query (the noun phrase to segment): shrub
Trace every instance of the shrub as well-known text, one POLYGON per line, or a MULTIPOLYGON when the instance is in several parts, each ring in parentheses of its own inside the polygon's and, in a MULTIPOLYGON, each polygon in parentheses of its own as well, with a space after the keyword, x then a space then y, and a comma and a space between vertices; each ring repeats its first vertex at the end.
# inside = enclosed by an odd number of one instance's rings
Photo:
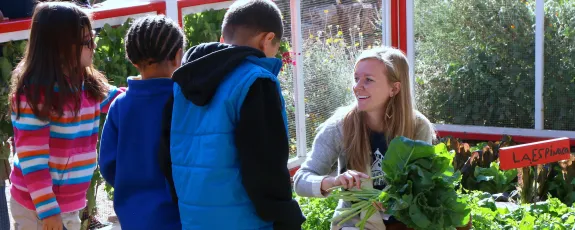
MULTIPOLYGON (((10 84, 11 74, 13 69, 18 63, 21 59, 25 50, 26 46, 26 41, 11 41, 6 43, 2 44, 2 57, 0 57, 0 126, 0 137, 12 136, 13 132, 12 126, 10 121, 9 112, 9 100, 8 96, 10 89, 9 90, 10 84)), ((6 140, 0 140, 1 142, 6 140)))
MULTIPOLYGON (((519 1, 513 0, 461 1, 421 0, 416 2, 415 16, 417 98, 420 108, 433 122, 441 123, 530 128, 534 128, 534 70, 535 54, 534 45, 535 1, 519 1)), ((575 3, 571 1, 547 1, 545 15, 545 87, 544 92, 545 114, 545 128, 575 130, 575 123, 571 119, 575 114, 575 94, 573 87, 575 72, 575 65, 569 57, 575 56, 575 52, 572 45, 575 35, 571 18, 575 17, 575 3)))
POLYGON ((210 42, 219 41, 221 34, 221 26, 226 9, 216 10, 211 9, 206 11, 185 16, 183 21, 184 25, 184 32, 186 36, 187 40, 188 47, 189 47, 205 42, 210 42))
POLYGON ((116 86, 127 86, 127 77, 131 76, 135 76, 139 74, 137 70, 126 57, 124 40, 126 32, 130 26, 133 20, 130 19, 121 25, 116 27, 112 27, 107 23, 99 32, 95 40, 97 45, 94 57, 94 64, 97 69, 104 73, 104 74, 108 79, 110 83, 116 86))

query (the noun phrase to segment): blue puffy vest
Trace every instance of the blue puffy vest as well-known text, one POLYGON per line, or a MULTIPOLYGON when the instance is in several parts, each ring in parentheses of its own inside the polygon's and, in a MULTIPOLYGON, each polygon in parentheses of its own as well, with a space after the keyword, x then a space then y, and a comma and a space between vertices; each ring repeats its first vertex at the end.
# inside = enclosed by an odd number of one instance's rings
MULTIPOLYGON (((277 83, 277 90, 281 93, 280 83, 276 77, 282 65, 281 60, 274 58, 258 58, 254 56, 249 56, 233 71, 228 74, 219 86, 216 93, 208 104, 204 106, 197 106, 184 97, 178 84, 174 84, 174 98, 170 144, 173 177, 179 204, 180 215, 183 229, 204 230, 224 230, 273 229, 273 223, 264 221, 258 215, 243 186, 239 166, 239 161, 234 141, 234 130, 239 118, 241 106, 253 82, 258 78, 268 78, 277 83)), ((286 110, 282 110, 285 125, 287 130, 286 110)), ((285 103, 282 96, 281 101, 285 108, 285 103)))

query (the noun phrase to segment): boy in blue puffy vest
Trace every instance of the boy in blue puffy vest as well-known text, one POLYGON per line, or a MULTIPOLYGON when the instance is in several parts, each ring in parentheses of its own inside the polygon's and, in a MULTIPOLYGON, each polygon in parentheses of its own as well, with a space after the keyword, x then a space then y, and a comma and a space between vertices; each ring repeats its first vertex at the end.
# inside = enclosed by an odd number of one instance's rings
POLYGON ((283 31, 281 12, 271 0, 239 0, 230 6, 223 20, 222 30, 224 43, 205 43, 190 48, 184 55, 181 67, 173 73, 174 87, 173 98, 168 102, 164 112, 162 146, 159 154, 160 162, 169 181, 173 181, 173 196, 178 202, 183 229, 301 229, 301 225, 305 220, 297 202, 293 199, 289 172, 287 166, 289 147, 285 106, 277 76, 282 66, 281 60, 274 58, 278 51, 283 31))

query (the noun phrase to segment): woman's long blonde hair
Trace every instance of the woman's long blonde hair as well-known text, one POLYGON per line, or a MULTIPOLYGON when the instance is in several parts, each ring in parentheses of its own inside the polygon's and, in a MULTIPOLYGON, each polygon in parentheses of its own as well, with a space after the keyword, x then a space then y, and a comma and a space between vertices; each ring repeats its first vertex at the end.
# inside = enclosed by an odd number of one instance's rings
MULTIPOLYGON (((357 59, 356 64, 365 59, 375 59, 380 61, 382 65, 385 65, 385 73, 390 83, 401 82, 400 90, 398 94, 390 98, 386 105, 383 117, 384 131, 387 143, 397 136, 404 136, 414 140, 415 132, 415 115, 409 75, 409 67, 406 56, 399 50, 391 47, 377 47, 372 49, 364 51, 357 59)), ((346 115, 343 120, 343 135, 344 147, 347 154, 347 168, 365 172, 371 159, 370 134, 364 113, 358 110, 356 104, 346 115)))

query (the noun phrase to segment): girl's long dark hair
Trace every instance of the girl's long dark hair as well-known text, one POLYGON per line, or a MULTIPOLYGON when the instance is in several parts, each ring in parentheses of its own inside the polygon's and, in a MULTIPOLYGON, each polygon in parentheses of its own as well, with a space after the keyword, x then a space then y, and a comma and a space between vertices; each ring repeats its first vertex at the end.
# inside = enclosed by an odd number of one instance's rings
POLYGON ((23 58, 12 73, 11 92, 10 102, 12 110, 19 118, 21 106, 21 97, 25 95, 27 103, 36 117, 47 122, 52 115, 60 117, 64 114, 64 107, 70 106, 77 117, 81 106, 83 93, 94 100, 101 100, 107 95, 107 79, 91 65, 87 67, 81 65, 81 56, 84 45, 93 50, 95 46, 91 33, 92 29, 89 16, 79 7, 72 3, 58 2, 47 2, 37 4, 32 19, 31 30, 25 53, 23 58), (88 36, 92 39, 86 44, 84 37, 88 36))

